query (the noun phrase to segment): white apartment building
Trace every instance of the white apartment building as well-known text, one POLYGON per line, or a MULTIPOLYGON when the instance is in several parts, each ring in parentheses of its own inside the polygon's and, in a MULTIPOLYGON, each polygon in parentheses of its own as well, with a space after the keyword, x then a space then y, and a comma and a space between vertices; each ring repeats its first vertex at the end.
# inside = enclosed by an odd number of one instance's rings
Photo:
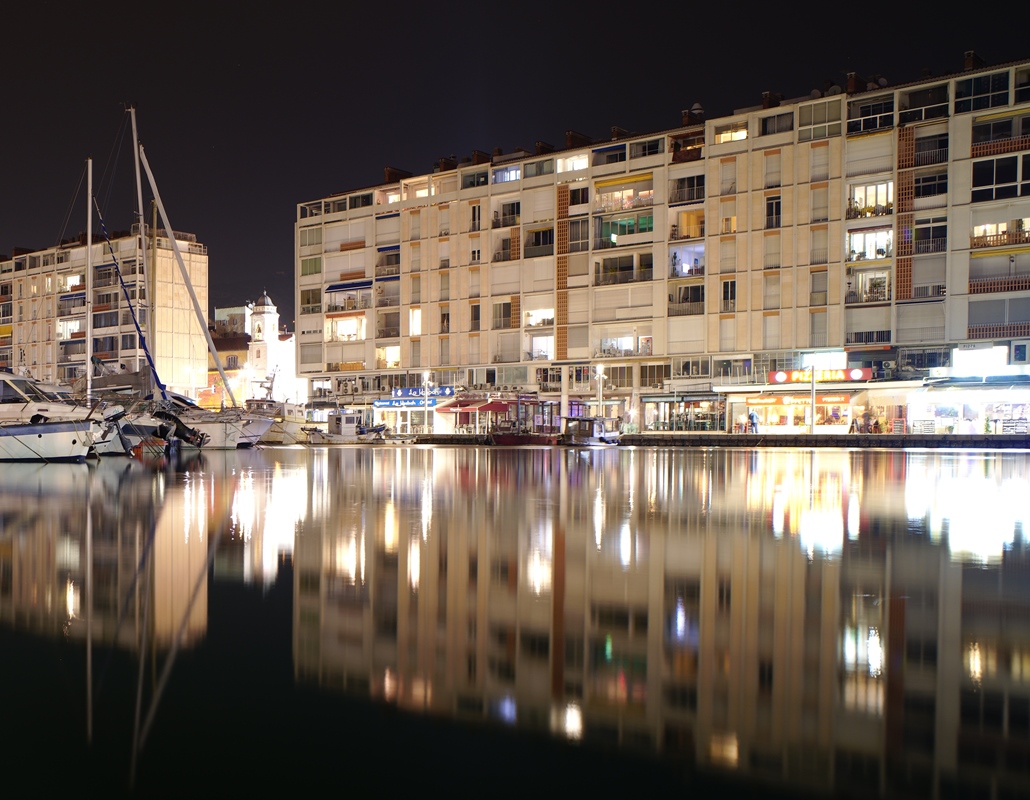
MULTIPOLYGON (((385 184, 299 204, 296 225, 298 368, 316 398, 357 394, 366 403, 423 384, 427 370, 434 384, 472 392, 532 391, 558 415, 597 413, 596 368, 603 367, 603 411, 645 429, 676 428, 685 411, 723 408, 715 423, 726 428, 756 399, 770 433, 812 424, 811 402, 789 393, 810 362, 823 372, 815 417, 839 423, 874 416, 888 422, 909 411, 911 430, 954 430, 953 406, 926 399, 926 379, 1005 378, 1007 388, 1025 379, 1030 355, 1030 126, 1030 61, 988 68, 970 51, 960 73, 897 86, 849 73, 846 84, 787 101, 766 91, 760 105, 707 121, 700 107, 684 112, 678 128, 637 136, 613 127, 609 140, 591 140, 570 130, 561 151, 539 141, 533 151, 478 153, 460 161, 441 159, 433 173, 415 176, 387 168, 385 184)), ((1027 417, 1025 396, 1017 389, 962 399, 968 424, 989 425, 1027 417)))
MULTIPOLYGON (((0 262, 0 367, 50 383, 71 384, 86 375, 92 357, 103 363, 93 374, 131 372, 149 369, 133 316, 134 311, 162 382, 170 389, 193 397, 207 382, 207 345, 165 229, 144 240, 137 233, 114 235, 110 249, 104 240, 92 242, 93 277, 87 281, 87 258, 85 236, 44 250, 19 254, 0 262), (140 248, 147 247, 144 261, 140 248)), ((197 242, 195 234, 174 232, 189 278, 203 308, 207 305, 208 259, 205 245, 197 242)))

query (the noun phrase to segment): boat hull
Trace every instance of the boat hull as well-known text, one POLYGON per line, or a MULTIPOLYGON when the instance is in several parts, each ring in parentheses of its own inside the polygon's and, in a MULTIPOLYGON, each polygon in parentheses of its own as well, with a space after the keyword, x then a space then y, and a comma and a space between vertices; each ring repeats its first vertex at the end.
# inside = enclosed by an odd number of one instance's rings
POLYGON ((45 421, 38 423, 7 423, 0 425, 0 462, 81 462, 85 460, 95 439, 91 423, 84 421, 45 421))
POLYGON ((560 434, 524 433, 495 433, 491 434, 493 444, 500 446, 524 446, 529 445, 552 446, 560 444, 561 440, 560 434))

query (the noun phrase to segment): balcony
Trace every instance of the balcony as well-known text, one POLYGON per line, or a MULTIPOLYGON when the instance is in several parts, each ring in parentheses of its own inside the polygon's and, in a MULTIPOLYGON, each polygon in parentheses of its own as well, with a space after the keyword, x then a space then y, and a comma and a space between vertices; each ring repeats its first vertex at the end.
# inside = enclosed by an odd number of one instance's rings
POLYGON ((492 363, 518 363, 520 360, 520 354, 507 352, 493 354, 492 363))
POLYGON ((527 245, 524 249, 523 257, 528 258, 542 256, 554 255, 554 246, 552 242, 548 244, 538 245, 527 245))
POLYGON ((700 202, 705 199, 705 187, 675 188, 670 189, 669 204, 680 203, 687 203, 700 202))
POLYGON ((872 286, 866 289, 857 291, 850 290, 846 293, 845 300, 845 305, 857 305, 889 302, 891 299, 891 292, 889 287, 885 286, 872 286))
POLYGON ((735 313, 735 299, 725 299, 725 298, 721 300, 720 307, 720 313, 735 313))
POLYGON ((642 269, 635 272, 625 271, 595 274, 595 286, 615 285, 628 283, 641 282, 645 282, 653 280, 653 269, 642 269))
POLYGON ((379 308, 388 307, 396 307, 400 305, 400 301, 398 296, 380 296, 376 298, 375 307, 379 308))
POLYGON ((913 165, 917 167, 926 166, 947 162, 949 157, 949 148, 939 148, 932 150, 916 151, 914 155, 913 165))
POLYGON ((400 266, 398 262, 394 264, 385 264, 375 267, 375 277, 378 278, 400 275, 400 266))
POLYGON ((670 274, 670 278, 674 279, 681 278, 688 278, 703 277, 705 274, 705 264, 686 266, 678 264, 672 267, 670 274))
POLYGON ((851 251, 846 258, 846 262, 854 262, 866 260, 869 261, 881 260, 893 257, 893 248, 889 246, 881 248, 877 248, 872 256, 868 252, 864 252, 851 251))
POLYGON ((520 214, 508 214, 503 216, 495 217, 492 221, 492 228, 513 227, 520 224, 520 214))
POLYGON ((504 249, 494 252, 493 262, 505 262, 513 260, 512 251, 509 249, 504 249))
POLYGON ((554 317, 540 319, 533 322, 527 316, 525 327, 529 328, 550 327, 554 325, 554 317))
POLYGON ((480 231, 480 220, 475 219, 470 222, 468 229, 468 232, 476 232, 480 231))
POLYGON ((986 156, 990 156, 1030 149, 1030 136, 1023 137, 998 139, 991 141, 978 143, 971 145, 971 158, 976 158, 986 156))
POLYGON ((593 207, 594 213, 608 213, 647 207, 652 206, 654 202, 653 194, 646 194, 642 195, 637 195, 630 198, 612 198, 608 196, 601 196, 596 199, 593 207))
POLYGON ((705 314, 704 301, 696 301, 698 302, 669 303, 668 308, 668 316, 695 316, 705 314))
POLYGON ((683 148, 672 153, 672 163, 686 163, 701 160, 703 153, 703 147, 701 146, 683 148))
POLYGON ((914 248, 915 254, 929 254, 945 252, 947 248, 947 241, 946 237, 939 237, 928 239, 916 239, 914 243, 914 248))
POLYGON ((781 227, 781 215, 777 214, 772 215, 766 215, 765 229, 776 229, 781 227))
POLYGON ((322 304, 309 304, 307 305, 302 305, 300 311, 301 315, 308 314, 322 314, 322 304))
POLYGON ((967 335, 969 339, 1021 338, 1030 336, 1030 322, 1011 322, 1009 323, 997 323, 974 325, 968 326, 967 335))
POLYGON ((872 206, 859 207, 850 201, 845 213, 846 219, 851 220, 872 217, 885 216, 893 213, 893 203, 879 204, 872 206))
POLYGON ((914 285, 912 289, 912 299, 932 299, 944 297, 947 295, 946 284, 942 283, 931 283, 933 284, 914 285))
POLYGON ((1020 291, 1030 290, 1030 275, 1008 275, 993 277, 970 277, 968 290, 970 294, 979 294, 999 292, 1020 291))
POLYGON ((845 344, 889 344, 891 341, 891 330, 873 330, 871 331, 861 331, 847 332, 845 344))
POLYGON ((970 248, 975 249, 1000 246, 1013 245, 1018 245, 1030 243, 1030 231, 1019 230, 987 235, 975 235, 970 237, 970 248))
POLYGON ((679 226, 677 223, 670 226, 670 240, 674 241, 678 241, 702 238, 705 236, 705 227, 703 224, 694 226, 679 226))
POLYGON ((385 326, 377 328, 376 339, 387 338, 396 338, 400 336, 400 326, 385 326))

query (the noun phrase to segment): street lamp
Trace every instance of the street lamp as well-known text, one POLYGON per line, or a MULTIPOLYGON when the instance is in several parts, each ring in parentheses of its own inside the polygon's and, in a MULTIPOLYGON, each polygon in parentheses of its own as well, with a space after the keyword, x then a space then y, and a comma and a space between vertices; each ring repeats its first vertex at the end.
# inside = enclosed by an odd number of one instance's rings
POLYGON ((597 394, 598 412, 597 416, 601 417, 605 416, 603 405, 603 394, 604 368, 603 364, 597 364, 595 369, 597 384, 597 394))

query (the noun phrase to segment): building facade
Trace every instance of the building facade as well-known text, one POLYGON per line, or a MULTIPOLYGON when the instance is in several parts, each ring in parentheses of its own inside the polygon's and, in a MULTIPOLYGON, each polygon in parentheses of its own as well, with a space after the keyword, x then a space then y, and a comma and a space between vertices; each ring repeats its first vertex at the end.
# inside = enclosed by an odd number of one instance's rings
MULTIPOLYGON (((115 235, 110 244, 94 240, 92 247, 93 276, 87 276, 87 250, 85 236, 42 251, 16 253, 12 259, 0 261, 0 367, 50 383, 72 384, 86 376, 92 358, 94 375, 149 369, 134 319, 138 321, 160 377, 169 389, 194 397, 207 380, 207 344, 165 229, 145 239, 136 233, 115 235)), ((189 278, 203 308, 207 304, 208 262, 206 247, 197 241, 195 234, 174 232, 189 278)))
MULTIPOLYGON (((460 162, 442 158, 433 173, 415 176, 387 168, 385 184, 299 204, 296 225, 298 368, 315 397, 367 404, 425 384, 454 387, 456 393, 532 392, 553 416, 604 413, 642 430, 702 426, 730 429, 752 406, 761 411, 761 429, 775 431, 843 424, 904 424, 913 430, 957 430, 961 424, 990 428, 1027 417, 1023 394, 978 395, 947 403, 911 394, 969 376, 1019 384, 1030 362, 1030 177, 1030 61, 988 68, 970 51, 960 73, 896 86, 850 73, 845 84, 789 101, 765 92, 760 105, 708 120, 699 106, 683 113, 680 127, 643 136, 613 128, 610 139, 595 141, 570 131, 561 151, 539 141, 533 151, 476 153, 460 162), (814 368, 820 392, 790 392, 792 383, 811 383, 814 368)), ((436 430, 446 430, 448 415, 433 415, 436 430)))

